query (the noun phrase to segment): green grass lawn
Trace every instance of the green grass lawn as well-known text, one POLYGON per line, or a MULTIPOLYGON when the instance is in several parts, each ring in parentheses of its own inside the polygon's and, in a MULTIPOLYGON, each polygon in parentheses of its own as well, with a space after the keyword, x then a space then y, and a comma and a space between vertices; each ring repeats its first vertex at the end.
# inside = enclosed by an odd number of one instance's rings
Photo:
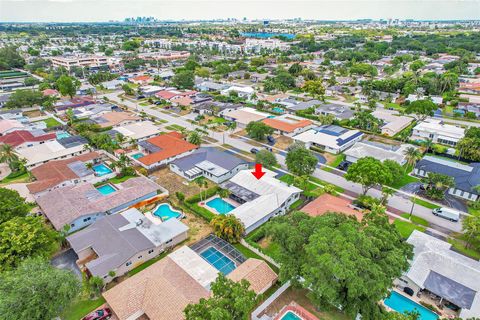
POLYGON ((420 180, 419 178, 414 177, 407 174, 404 174, 404 175, 394 181, 390 186, 391 187, 395 189, 399 189, 404 186, 410 183, 417 182, 421 181, 420 180))
POLYGON ((303 200, 301 199, 299 199, 293 203, 290 207, 290 210, 294 210, 298 208, 303 202, 303 200))
POLYGON ((418 226, 412 223, 398 219, 394 220, 394 224, 402 237, 404 238, 408 238, 413 231, 416 230, 423 232, 426 230, 424 227, 418 226))
POLYGON ((135 177, 137 176, 125 176, 121 177, 115 177, 108 180, 107 182, 115 184, 121 183, 126 181, 131 178, 135 177))
MULTIPOLYGON (((420 217, 413 215, 411 217, 411 221, 415 224, 427 227, 429 226, 429 222, 426 220, 420 217)), ((404 218, 409 219, 409 213, 405 213, 401 215, 404 218)))
POLYGON ((61 126, 61 123, 59 122, 55 119, 51 117, 52 118, 48 118, 44 120, 41 120, 46 123, 47 128, 55 127, 60 126, 61 126))
POLYGON ((459 239, 449 238, 448 241, 454 248, 463 254, 472 258, 476 260, 480 260, 480 251, 476 250, 472 248, 466 248, 465 243, 463 240, 459 239))
POLYGON ((385 103, 385 108, 392 108, 399 111, 404 111, 405 108, 396 103, 385 103))
MULTIPOLYGON (((336 168, 341 162, 345 160, 346 156, 345 154, 339 154, 331 161, 326 164, 330 166, 336 168)), ((330 172, 334 169, 327 167, 322 167, 323 170, 329 172, 330 172)))
POLYGON ((61 315, 61 319, 66 320, 78 320, 80 319, 92 311, 100 306, 105 303, 105 299, 102 297, 94 300, 81 300, 76 302, 65 310, 65 312, 61 315))
POLYGON ((415 198, 414 201, 417 204, 433 210, 433 209, 440 208, 440 206, 434 204, 424 200, 423 199, 415 198))
POLYGON ((454 107, 449 105, 447 106, 445 106, 442 113, 445 115, 447 115, 452 116, 454 111, 453 112, 454 108, 454 107))
POLYGON ((185 129, 185 128, 181 126, 176 124, 174 124, 164 127, 168 130, 175 131, 181 131, 185 129))
POLYGON ((140 106, 149 106, 151 103, 147 101, 139 103, 140 106))
POLYGON ((469 206, 468 207, 468 213, 473 214, 480 214, 480 209, 474 209, 473 207, 469 206))
POLYGON ((27 182, 30 180, 30 176, 28 172, 26 171, 23 173, 18 175, 17 173, 13 174, 12 173, 0 181, 0 184, 19 183, 27 182))
MULTIPOLYGON (((239 243, 235 244, 233 244, 234 247, 248 259, 249 258, 253 258, 261 260, 265 260, 262 257, 257 254, 246 247, 239 243)), ((278 274, 279 270, 278 268, 267 261, 266 261, 272 269, 273 270, 278 274)))

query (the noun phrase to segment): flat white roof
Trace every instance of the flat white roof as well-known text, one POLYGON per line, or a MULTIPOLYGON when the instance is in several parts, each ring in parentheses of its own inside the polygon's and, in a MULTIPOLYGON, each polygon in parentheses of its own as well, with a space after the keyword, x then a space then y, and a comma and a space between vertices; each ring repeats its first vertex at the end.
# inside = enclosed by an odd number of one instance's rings
POLYGON ((127 138, 131 138, 136 140, 151 136, 160 132, 159 128, 151 121, 140 121, 142 122, 137 122, 115 128, 114 130, 119 132, 127 138))
POLYGON ((27 160, 27 166, 34 165, 39 163, 75 153, 82 151, 84 148, 84 144, 69 148, 66 148, 62 145, 56 140, 52 141, 49 141, 43 144, 39 144, 28 148, 24 148, 17 151, 19 155, 27 160))
POLYGON ((328 128, 324 128, 327 130, 322 130, 322 127, 319 127, 308 130, 293 137, 293 139, 307 143, 313 143, 331 148, 332 149, 338 149, 342 147, 346 142, 342 143, 344 141, 349 141, 355 135, 361 135, 359 130, 351 130, 345 129, 338 135, 328 133, 328 128))
POLYGON ((464 137, 465 129, 460 127, 443 123, 439 120, 433 119, 427 119, 414 127, 414 130, 423 131, 428 133, 432 133, 456 139, 460 139, 464 137))

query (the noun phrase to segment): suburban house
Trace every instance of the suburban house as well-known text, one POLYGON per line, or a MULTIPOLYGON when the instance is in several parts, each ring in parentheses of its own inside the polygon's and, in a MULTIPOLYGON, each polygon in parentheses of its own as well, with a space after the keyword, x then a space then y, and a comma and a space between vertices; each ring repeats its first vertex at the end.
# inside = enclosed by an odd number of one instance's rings
POLYGON ((76 184, 84 182, 95 183, 111 178, 116 174, 112 170, 110 174, 98 175, 93 166, 91 170, 87 166, 90 162, 92 165, 100 163, 102 156, 96 152, 91 152, 63 160, 53 160, 32 169, 31 173, 35 180, 35 181, 27 185, 29 192, 36 198, 50 191, 67 186, 72 186, 76 184))
POLYGON ((203 147, 196 150, 192 153, 186 156, 177 159, 170 163, 170 169, 174 172, 190 181, 198 177, 202 176, 218 184, 223 182, 229 179, 241 170, 248 169, 248 162, 245 161, 231 154, 212 147, 203 147))
POLYGON ((455 183, 454 187, 450 188, 448 191, 449 194, 468 200, 475 201, 480 198, 480 194, 478 190, 473 189, 480 184, 480 163, 463 164, 452 160, 448 160, 431 156, 426 156, 417 163, 414 170, 414 174, 418 176, 425 177, 427 176, 429 172, 443 174, 452 177, 455 183))
POLYGON ((248 100, 250 100, 255 93, 255 91, 252 87, 246 86, 242 86, 232 85, 234 86, 229 86, 228 88, 221 90, 220 94, 228 96, 232 92, 236 93, 240 98, 244 98, 248 100))
POLYGON ((25 168, 30 169, 52 160, 67 159, 88 152, 85 148, 87 141, 86 139, 80 136, 72 136, 52 141, 48 141, 42 144, 38 144, 27 148, 23 148, 17 151, 20 157, 26 159, 25 168))
POLYGON ((304 142, 307 148, 316 147, 331 153, 336 154, 342 152, 363 138, 363 133, 358 130, 350 130, 334 125, 324 125, 322 126, 311 129, 293 137, 297 141, 304 142))
POLYGON ((414 252, 414 256, 411 261, 409 270, 401 277, 394 282, 397 287, 405 292, 411 292, 413 297, 421 301, 423 295, 437 297, 443 307, 448 307, 455 310, 459 309, 458 314, 459 318, 466 319, 480 316, 480 270, 480 262, 467 257, 454 251, 451 244, 447 242, 417 230, 415 230, 406 241, 413 246, 414 252))
POLYGON ((27 119, 23 114, 23 113, 22 109, 7 109, 3 110, 0 110, 0 119, 5 120, 16 120, 20 122, 28 121, 28 117, 27 119))
POLYGON ((108 90, 115 90, 121 88, 125 83, 125 81, 116 79, 108 81, 106 81, 101 83, 101 86, 108 90))
POLYGON ((106 215, 116 213, 136 204, 141 201, 154 197, 160 190, 164 195, 169 194, 166 190, 146 177, 141 176, 131 178, 121 183, 115 184, 107 184, 102 187, 96 187, 90 183, 82 183, 53 190, 44 194, 36 200, 45 215, 57 230, 61 230, 66 225, 70 226, 69 232, 73 232, 81 229, 89 225, 98 219, 102 218, 106 215))
POLYGON ((120 320, 147 319, 165 320, 184 319, 184 308, 191 303, 196 303, 202 298, 206 299, 210 297, 210 290, 211 284, 221 272, 232 280, 237 282, 246 279, 250 284, 250 289, 259 294, 263 293, 277 281, 277 276, 265 261, 252 258, 247 259, 237 250, 227 242, 211 235, 188 247, 184 246, 174 251, 162 259, 103 293, 104 298, 116 317, 120 320), (213 264, 207 258, 212 254, 221 256, 222 261, 228 261, 226 269, 218 269, 220 264, 213 264))
POLYGON ((0 136, 2 136, 18 130, 25 130, 26 126, 17 120, 0 120, 0 136))
POLYGON ((100 127, 104 128, 122 126, 131 124, 141 120, 141 118, 129 112, 125 112, 107 112, 100 115, 90 119, 95 123, 99 125, 100 127))
POLYGON ((193 112, 200 114, 206 114, 213 115, 227 113, 231 111, 239 109, 245 106, 241 104, 230 103, 226 103, 217 101, 208 100, 203 102, 193 104, 192 107, 193 112))
POLYGON ((354 163, 360 159, 366 157, 372 157, 376 159, 381 161, 390 160, 394 161, 401 165, 405 164, 407 160, 406 159, 405 151, 410 147, 418 148, 410 144, 392 145, 371 141, 358 141, 350 148, 343 153, 347 156, 345 160, 351 163, 354 163))
POLYGON ((164 134, 138 142, 138 152, 130 155, 131 158, 138 164, 147 169, 153 169, 153 168, 168 164, 174 160, 189 154, 198 148, 198 146, 185 141, 182 134, 177 132, 172 132, 164 134))
POLYGON ((64 100, 57 102, 54 106, 55 112, 59 113, 63 113, 67 111, 66 110, 70 109, 74 109, 84 107, 92 104, 96 104, 93 98, 89 96, 76 96, 69 100, 64 100))
POLYGON ((272 217, 285 214, 291 204, 299 198, 301 191, 299 188, 287 185, 274 177, 278 174, 274 172, 264 169, 266 173, 261 179, 256 179, 249 170, 243 170, 238 173, 229 180, 223 183, 222 187, 230 191, 230 198, 239 203, 241 205, 228 212, 241 220, 245 227, 245 233, 248 234, 266 222, 272 217))
POLYGON ((374 117, 383 121, 384 123, 381 128, 381 133, 388 136, 393 136, 409 126, 414 120, 412 117, 404 116, 396 114, 398 113, 393 113, 389 111, 382 111, 378 110, 371 113, 374 117))
POLYGON ((290 137, 305 131, 313 127, 314 126, 312 121, 308 120, 292 115, 287 114, 285 115, 277 116, 273 118, 267 118, 261 121, 275 130, 274 132, 278 134, 288 136, 290 137))
POLYGON ((157 98, 169 101, 173 101, 180 98, 187 97, 193 97, 197 92, 193 90, 189 91, 180 91, 174 88, 170 88, 154 93, 157 98))
POLYGON ((430 139, 434 143, 444 144, 450 146, 455 146, 461 138, 463 138, 465 133, 465 129, 463 128, 448 124, 443 123, 441 120, 435 119, 426 119, 426 120, 418 124, 413 128, 412 139, 423 140, 430 139))
POLYGON ((141 264, 157 256, 169 248, 173 247, 187 239, 188 227, 177 219, 170 219, 161 223, 152 222, 143 214, 135 208, 131 208, 119 213, 107 216, 94 222, 89 226, 67 237, 69 243, 78 256, 77 264, 90 276, 101 277, 106 284, 114 278, 109 274, 112 270, 117 278, 141 264))
POLYGON ((106 132, 108 134, 115 140, 118 134, 122 135, 125 139, 129 145, 130 141, 140 141, 148 139, 153 137, 157 135, 160 131, 158 127, 154 123, 150 121, 142 121, 138 122, 134 122, 126 125, 121 125, 114 128, 106 132))
POLYGON ((46 133, 42 130, 32 131, 21 130, 17 130, 1 136, 0 137, 0 144, 7 144, 11 146, 16 150, 32 147, 36 145, 43 144, 50 141, 55 141, 57 137, 55 132, 50 133, 46 133))
POLYGON ((247 107, 242 108, 230 111, 222 112, 222 116, 226 119, 230 121, 235 121, 239 128, 245 128, 251 121, 256 122, 268 118, 270 114, 258 111, 255 109, 247 107))
POLYGON ((204 81, 200 83, 196 85, 195 84, 195 88, 203 92, 213 92, 217 91, 219 92, 229 87, 228 86, 227 84, 218 83, 210 81, 204 81))
POLYGON ((342 120, 349 119, 353 118, 355 112, 351 108, 347 106, 334 103, 329 103, 325 104, 317 105, 315 109, 315 114, 320 115, 332 115, 338 120, 342 120))
POLYGON ((314 99, 307 101, 301 101, 294 99, 288 99, 278 102, 278 104, 283 105, 289 112, 294 113, 297 111, 305 110, 314 107, 314 108, 318 106, 323 104, 323 102, 319 100, 314 99))
POLYGON ((433 103, 438 104, 442 104, 443 102, 443 98, 440 96, 428 96, 412 94, 409 94, 406 99, 407 100, 411 102, 413 102, 419 100, 431 100, 433 103))
POLYGON ((104 113, 107 113, 113 111, 120 111, 121 109, 117 106, 113 105, 109 103, 97 103, 93 104, 82 107, 77 108, 73 110, 74 117, 77 119, 88 119, 92 117, 98 116, 104 113))
POLYGON ((151 97, 157 93, 165 89, 165 87, 158 86, 154 85, 144 85, 146 86, 142 86, 138 89, 142 92, 140 93, 146 97, 151 97))
POLYGON ((140 85, 146 85, 151 83, 154 82, 154 78, 147 75, 141 75, 139 76, 133 77, 128 79, 129 82, 140 85))

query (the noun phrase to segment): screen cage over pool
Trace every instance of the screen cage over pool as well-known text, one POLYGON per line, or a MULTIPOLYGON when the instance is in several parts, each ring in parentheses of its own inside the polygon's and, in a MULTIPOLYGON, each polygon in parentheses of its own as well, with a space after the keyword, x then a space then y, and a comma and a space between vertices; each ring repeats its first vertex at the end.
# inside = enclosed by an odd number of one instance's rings
POLYGON ((237 266, 241 264, 246 261, 246 258, 234 247, 229 243, 223 239, 219 238, 212 234, 200 240, 194 244, 190 246, 192 250, 199 254, 211 247, 215 248, 219 251, 224 254, 229 258, 233 260, 237 266))

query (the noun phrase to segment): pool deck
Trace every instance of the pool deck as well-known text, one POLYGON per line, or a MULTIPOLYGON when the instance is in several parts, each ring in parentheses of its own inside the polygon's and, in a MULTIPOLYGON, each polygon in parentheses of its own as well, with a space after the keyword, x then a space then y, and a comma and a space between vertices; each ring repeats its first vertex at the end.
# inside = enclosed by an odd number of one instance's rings
POLYGON ((220 198, 224 200, 226 202, 230 204, 236 208, 240 206, 241 204, 229 198, 222 198, 218 195, 215 195, 203 201, 200 201, 198 204, 199 206, 204 208, 218 215, 223 215, 220 213, 215 209, 207 205, 206 203, 216 198, 220 198))

